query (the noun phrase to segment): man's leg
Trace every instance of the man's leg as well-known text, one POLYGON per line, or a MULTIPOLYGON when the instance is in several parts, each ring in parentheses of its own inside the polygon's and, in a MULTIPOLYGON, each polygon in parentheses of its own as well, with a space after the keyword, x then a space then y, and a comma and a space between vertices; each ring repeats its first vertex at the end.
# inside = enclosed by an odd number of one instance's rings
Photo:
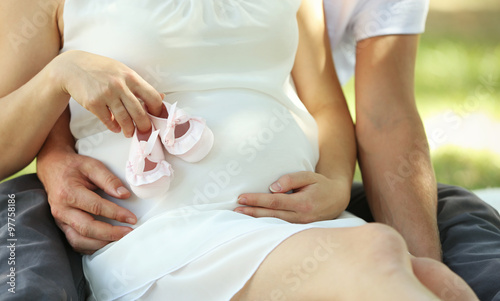
POLYGON ((443 251, 443 262, 463 278, 476 292, 480 300, 500 300, 500 217, 497 211, 470 192, 462 188, 458 187, 439 184, 438 189, 438 220, 443 251))
POLYGON ((346 210, 361 218, 367 222, 374 222, 374 219, 370 210, 367 200, 365 191, 362 183, 354 182, 352 186, 351 193, 351 198, 348 206, 346 210))
MULTIPOLYGON (((500 301, 500 252, 500 216, 493 208, 468 191, 460 187, 438 184, 438 222, 443 252, 443 261, 452 270, 463 278, 473 289, 482 301, 489 300, 500 301)), ((373 221, 362 184, 354 182, 351 195, 351 202, 347 210, 354 214, 363 218, 368 221, 373 221)))
POLYGON ((64 236, 55 223, 51 215, 45 191, 35 174, 20 177, 0 184, 0 246, 0 300, 48 300, 52 301, 63 300, 85 300, 85 283, 82 270, 80 255, 74 252, 67 243, 64 236))

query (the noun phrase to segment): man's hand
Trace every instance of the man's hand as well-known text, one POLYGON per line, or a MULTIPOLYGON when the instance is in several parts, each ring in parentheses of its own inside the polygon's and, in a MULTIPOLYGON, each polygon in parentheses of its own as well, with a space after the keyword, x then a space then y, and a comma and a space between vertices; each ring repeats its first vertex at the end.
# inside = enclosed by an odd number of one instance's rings
POLYGON ((137 220, 134 214, 128 210, 102 198, 93 191, 98 188, 103 190, 109 195, 116 198, 125 199, 129 197, 131 193, 123 185, 119 179, 115 176, 100 162, 92 158, 76 154, 69 146, 67 150, 56 150, 43 153, 37 161, 38 176, 43 183, 47 192, 51 210, 57 224, 65 234, 71 246, 80 253, 91 254, 111 242, 117 241, 133 230, 129 227, 113 226, 107 223, 95 220, 92 214, 131 224, 136 224, 137 220))
POLYGON ((333 219, 339 216, 347 206, 350 196, 350 183, 345 183, 340 180, 332 180, 320 174, 305 171, 288 174, 281 177, 274 183, 269 188, 272 193, 248 193, 240 195, 238 199, 238 203, 249 207, 238 207, 234 211, 256 217, 274 217, 295 223, 308 223, 316 221, 333 219))

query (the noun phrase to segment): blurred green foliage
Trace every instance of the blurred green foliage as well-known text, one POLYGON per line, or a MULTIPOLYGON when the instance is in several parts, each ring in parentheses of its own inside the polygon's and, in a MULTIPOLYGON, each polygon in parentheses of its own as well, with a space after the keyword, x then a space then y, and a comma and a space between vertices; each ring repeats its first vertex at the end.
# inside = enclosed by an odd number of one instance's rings
POLYGON ((422 35, 417 63, 416 78, 416 91, 419 109, 424 117, 440 111, 451 109, 460 115, 481 111, 488 113, 500 121, 500 56, 500 18, 498 18, 500 10, 496 12, 486 11, 458 12, 440 12, 430 11, 428 19, 426 33, 422 35))
MULTIPOLYGON (((481 113, 491 116, 496 122, 500 122, 500 28, 500 5, 490 6, 483 9, 452 11, 429 11, 426 33, 422 36, 417 63, 416 86, 417 104, 424 119, 440 111, 451 110, 458 115, 465 116, 469 114, 481 113)), ((486 150, 478 150, 449 146, 439 148, 432 153, 433 165, 439 182, 458 185, 470 189, 500 186, 500 154, 486 150)), ((490 139, 499 141, 500 134, 484 127, 483 131, 490 139)))
POLYGON ((443 147, 433 153, 433 164, 438 180, 443 183, 449 183, 458 185, 471 189, 475 189, 489 187, 496 187, 500 186, 500 156, 487 150, 480 150, 472 151, 455 147, 443 147))

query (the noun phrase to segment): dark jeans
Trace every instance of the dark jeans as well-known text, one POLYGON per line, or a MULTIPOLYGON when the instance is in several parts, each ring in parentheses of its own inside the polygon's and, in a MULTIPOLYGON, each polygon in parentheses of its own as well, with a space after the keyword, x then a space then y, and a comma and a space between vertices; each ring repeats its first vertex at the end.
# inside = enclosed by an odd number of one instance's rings
POLYGON ((85 282, 83 274, 80 255, 72 251, 63 234, 56 225, 52 217, 43 186, 36 175, 28 175, 0 184, 0 296, 0 300, 45 300, 49 301, 70 300, 74 301, 85 300, 85 282), (13 219, 8 220, 10 212, 13 219))
MULTIPOLYGON (((499 213, 472 193, 462 188, 454 186, 438 184, 438 223, 442 246, 444 263, 465 280, 473 289, 481 301, 493 300, 500 301, 500 217, 499 213)), ((366 199, 365 192, 361 183, 354 183, 351 196, 351 201, 347 210, 367 221, 373 221, 366 199)))
MULTIPOLYGON (((0 237, 1 241, 0 256, 0 300, 85 300, 85 285, 80 256, 72 251, 52 218, 43 187, 35 175, 28 175, 0 184, 0 237), (15 203, 15 221, 10 221, 14 226, 15 232, 9 230, 8 217, 10 203, 15 203), (9 268, 15 268, 15 294, 9 292, 12 275, 9 268), (11 249, 10 244, 15 244, 15 250, 11 249), (8 236, 11 232, 16 234, 12 237, 8 236), (8 197, 14 193, 15 198, 8 197)), ((438 192, 439 199, 438 214, 438 221, 443 249, 444 262, 454 271, 468 282, 482 301, 491 300, 500 301, 500 216, 495 210, 467 190, 455 186, 439 185, 438 192)), ((368 221, 373 221, 367 202, 363 186, 359 183, 353 183, 351 202, 348 210, 368 221)))

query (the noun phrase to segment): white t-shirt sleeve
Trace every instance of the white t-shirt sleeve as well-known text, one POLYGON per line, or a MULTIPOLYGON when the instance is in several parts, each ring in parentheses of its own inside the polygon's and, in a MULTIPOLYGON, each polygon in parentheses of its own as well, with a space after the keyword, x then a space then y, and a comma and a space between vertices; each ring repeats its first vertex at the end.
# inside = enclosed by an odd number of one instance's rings
POLYGON ((425 28, 425 22, 429 4, 429 0, 363 0, 363 5, 358 8, 357 14, 353 16, 352 23, 353 33, 357 41, 371 37, 383 35, 404 34, 415 34, 422 33, 425 28))
POLYGON ((356 49, 356 43, 361 40, 372 37, 384 35, 405 34, 418 34, 423 32, 425 28, 425 22, 428 10, 429 0, 324 0, 325 11, 332 52, 338 76, 342 85, 346 83, 354 73, 356 49))

